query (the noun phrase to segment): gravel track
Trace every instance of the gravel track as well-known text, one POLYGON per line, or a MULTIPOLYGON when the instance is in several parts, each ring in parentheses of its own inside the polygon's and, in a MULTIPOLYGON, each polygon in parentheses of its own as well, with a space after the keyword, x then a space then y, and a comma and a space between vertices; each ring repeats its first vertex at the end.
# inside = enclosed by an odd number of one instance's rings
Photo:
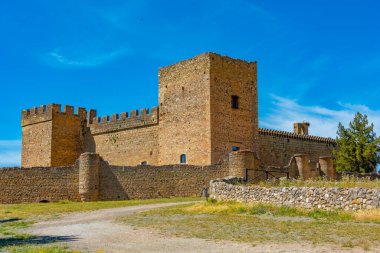
POLYGON ((51 238, 67 238, 61 243, 69 245, 71 248, 87 252, 95 252, 99 251, 110 252, 129 252, 144 253, 159 252, 157 253, 175 252, 188 253, 192 252, 209 253, 217 253, 232 252, 236 253, 247 252, 360 252, 363 250, 357 249, 344 250, 331 246, 320 246, 316 247, 308 244, 259 244, 255 246, 249 244, 224 241, 213 241, 194 238, 179 238, 161 234, 157 231, 151 229, 137 228, 123 224, 116 223, 115 219, 137 212, 146 211, 156 208, 172 206, 187 203, 185 202, 172 203, 152 204, 109 209, 71 214, 66 215, 59 219, 43 221, 37 223, 26 231, 29 233, 51 238))

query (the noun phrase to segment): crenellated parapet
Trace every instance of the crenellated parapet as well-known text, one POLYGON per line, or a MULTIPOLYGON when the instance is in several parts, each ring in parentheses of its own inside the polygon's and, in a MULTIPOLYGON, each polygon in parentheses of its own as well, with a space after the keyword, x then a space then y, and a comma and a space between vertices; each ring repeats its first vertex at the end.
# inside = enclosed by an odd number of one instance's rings
POLYGON ((317 142, 329 144, 335 144, 336 142, 334 139, 326 137, 322 137, 309 135, 293 133, 284 131, 274 130, 269 129, 259 128, 259 134, 262 135, 268 135, 281 137, 286 138, 297 139, 305 141, 317 142))
POLYGON ((113 114, 110 116, 108 115, 100 117, 96 117, 92 119, 92 123, 90 124, 91 134, 98 134, 117 131, 134 128, 149 126, 153 125, 157 125, 159 121, 159 107, 154 107, 150 110, 146 108, 139 110, 133 110, 129 113, 125 112, 118 114, 113 114))
MULTIPOLYGON (((21 125, 24 126, 40 123, 52 120, 55 115, 65 116, 69 116, 78 117, 82 121, 86 120, 87 116, 87 111, 85 108, 79 107, 75 110, 74 106, 66 105, 63 106, 63 111, 60 104, 50 104, 48 105, 41 105, 41 106, 23 110, 22 113, 22 121, 21 125)), ((96 110, 89 110, 89 118, 96 117, 96 110)))

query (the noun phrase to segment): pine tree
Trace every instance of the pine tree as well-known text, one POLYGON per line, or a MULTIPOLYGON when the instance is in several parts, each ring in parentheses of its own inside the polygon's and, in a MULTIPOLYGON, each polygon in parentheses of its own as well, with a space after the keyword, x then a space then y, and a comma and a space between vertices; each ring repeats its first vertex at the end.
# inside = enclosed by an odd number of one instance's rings
POLYGON ((348 123, 350 127, 346 128, 339 122, 336 141, 337 143, 337 147, 334 151, 334 158, 337 171, 342 171, 363 173, 374 172, 376 171, 376 165, 380 162, 379 150, 380 138, 377 138, 373 129, 375 128, 372 122, 369 126, 367 116, 357 112, 352 122, 348 123))

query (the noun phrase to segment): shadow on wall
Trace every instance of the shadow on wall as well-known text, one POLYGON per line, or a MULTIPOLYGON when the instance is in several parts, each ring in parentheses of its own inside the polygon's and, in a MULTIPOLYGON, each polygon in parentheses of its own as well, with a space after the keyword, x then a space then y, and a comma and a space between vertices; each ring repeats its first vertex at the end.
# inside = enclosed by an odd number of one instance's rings
POLYGON ((123 186, 121 185, 119 180, 111 166, 110 167, 106 161, 101 161, 100 175, 99 190, 99 199, 102 200, 126 200, 130 199, 123 186))
POLYGON ((101 191, 106 191, 106 194, 102 198, 118 197, 117 194, 122 197, 122 192, 126 194, 129 199, 134 199, 162 198, 200 196, 202 189, 209 186, 210 180, 227 176, 228 172, 223 166, 217 165, 206 166, 184 165, 142 166, 130 167, 112 166, 108 169, 102 169, 102 173, 109 173, 106 175, 102 174, 102 184, 101 191))

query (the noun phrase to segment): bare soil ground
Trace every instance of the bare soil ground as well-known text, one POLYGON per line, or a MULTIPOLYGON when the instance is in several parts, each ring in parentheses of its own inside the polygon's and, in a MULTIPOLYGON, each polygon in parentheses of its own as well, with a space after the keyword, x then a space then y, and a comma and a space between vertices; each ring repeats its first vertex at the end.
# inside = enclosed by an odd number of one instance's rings
POLYGON ((366 252, 361 249, 349 249, 345 250, 333 245, 317 246, 310 244, 282 244, 270 243, 253 245, 249 244, 226 241, 213 241, 194 238, 180 238, 162 234, 157 231, 150 229, 140 228, 118 223, 116 219, 138 212, 150 210, 156 208, 165 207, 185 203, 171 203, 153 204, 109 209, 65 215, 58 219, 41 221, 37 223, 27 230, 28 233, 44 236, 71 238, 64 243, 74 249, 86 252, 137 252, 141 253, 156 252, 235 252, 239 253, 242 252, 366 252))

